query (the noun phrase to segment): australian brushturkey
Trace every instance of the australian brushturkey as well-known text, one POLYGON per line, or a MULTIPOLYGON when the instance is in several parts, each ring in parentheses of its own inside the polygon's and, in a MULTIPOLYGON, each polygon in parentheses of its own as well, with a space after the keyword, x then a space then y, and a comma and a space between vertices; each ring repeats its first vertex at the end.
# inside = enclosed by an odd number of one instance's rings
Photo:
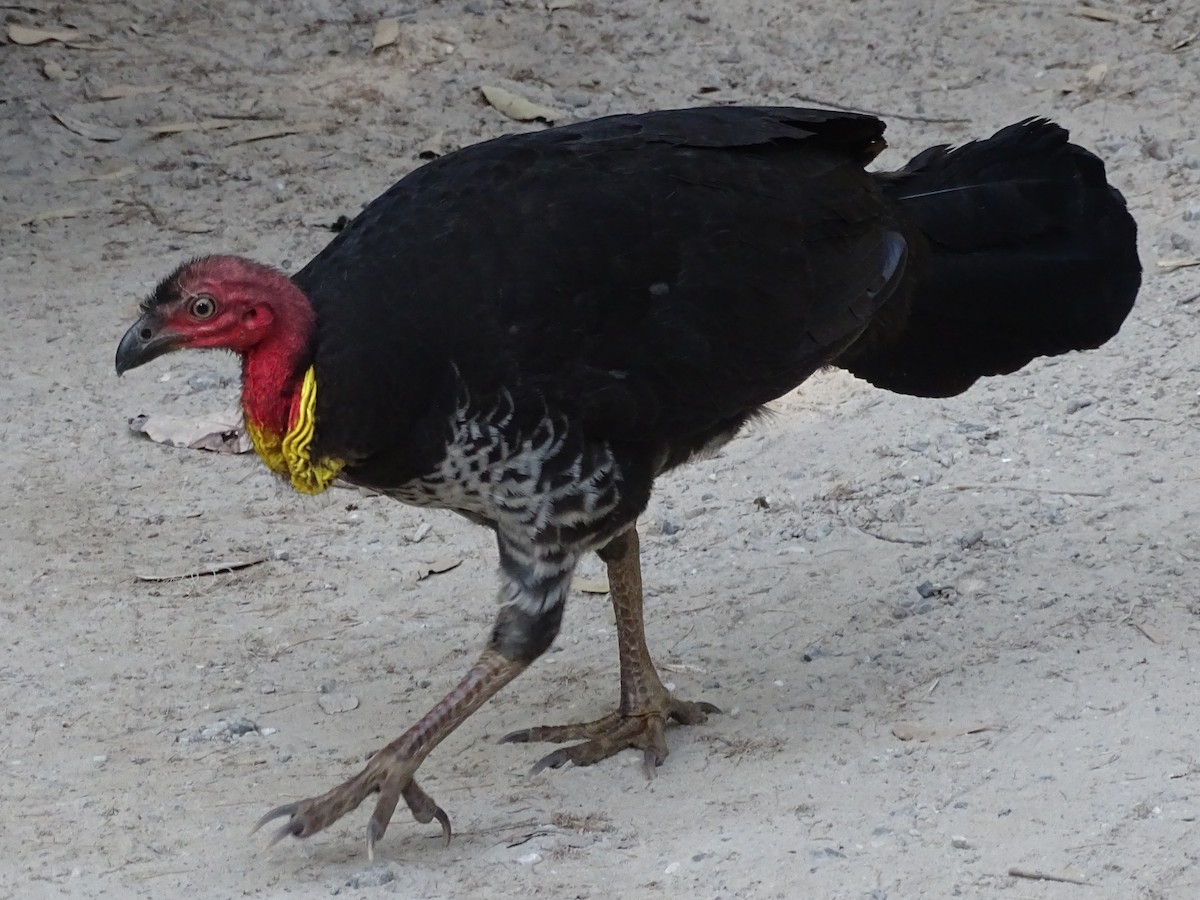
POLYGON ((594 550, 607 562, 619 636, 620 698, 617 711, 593 723, 519 731, 512 741, 581 741, 544 757, 537 767, 593 763, 629 746, 643 751, 649 772, 667 756, 664 725, 701 723, 716 707, 675 698, 663 687, 644 642, 637 521, 658 475, 732 438, 755 413, 826 365, 839 366, 887 390, 929 397, 956 395, 982 376, 1010 373, 1036 357, 1100 346, 1118 331, 1141 284, 1134 223, 1098 159, 1049 121, 1030 119, 957 149, 932 147, 895 174, 869 174, 864 168, 883 147, 883 124, 873 117, 809 109, 726 107, 619 116, 490 141, 449 154, 411 173, 373 202, 296 276, 238 257, 208 256, 185 263, 159 285, 117 348, 119 374, 179 348, 226 348, 241 355, 245 422, 259 455, 301 491, 318 493, 339 477, 417 505, 450 508, 493 530, 499 547, 501 607, 485 650, 456 687, 354 777, 324 795, 279 807, 263 818, 287 817, 279 835, 310 836, 378 793, 368 832, 369 849, 381 837, 402 797, 418 821, 449 820, 413 779, 418 766, 444 737, 548 648, 558 631, 573 570, 581 555, 594 550))

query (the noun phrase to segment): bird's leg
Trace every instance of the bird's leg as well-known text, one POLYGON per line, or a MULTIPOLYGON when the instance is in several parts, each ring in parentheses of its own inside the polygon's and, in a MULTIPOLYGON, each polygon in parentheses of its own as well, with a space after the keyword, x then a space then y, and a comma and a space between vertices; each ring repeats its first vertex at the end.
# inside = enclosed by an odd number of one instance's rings
POLYGON ((720 709, 708 703, 683 701, 676 698, 664 687, 652 661, 645 641, 639 540, 635 527, 630 527, 597 552, 607 564, 611 597, 615 612, 620 662, 620 703, 617 710, 595 721, 570 725, 536 727, 512 733, 501 739, 506 742, 563 742, 581 739, 583 743, 560 749, 546 756, 534 766, 534 773, 548 767, 557 768, 568 762, 589 766, 626 748, 642 749, 647 777, 653 776, 668 754, 664 733, 666 723, 671 719, 686 725, 703 723, 709 713, 718 713, 720 709))
MULTIPOLYGON (((375 754, 357 775, 322 795, 275 808, 260 819, 255 830, 275 818, 289 818, 273 837, 272 844, 288 835, 303 838, 319 832, 359 806, 372 793, 379 795, 367 829, 368 853, 373 859, 374 844, 384 835, 398 802, 403 798, 417 822, 427 823, 437 818, 447 842, 452 832, 447 814, 415 783, 414 774, 429 753, 470 715, 519 674, 549 646, 557 632, 562 616, 562 602, 555 602, 535 612, 512 603, 501 608, 488 647, 460 682, 408 731, 375 754)), ((567 591, 555 588, 554 596, 560 598, 567 591)))

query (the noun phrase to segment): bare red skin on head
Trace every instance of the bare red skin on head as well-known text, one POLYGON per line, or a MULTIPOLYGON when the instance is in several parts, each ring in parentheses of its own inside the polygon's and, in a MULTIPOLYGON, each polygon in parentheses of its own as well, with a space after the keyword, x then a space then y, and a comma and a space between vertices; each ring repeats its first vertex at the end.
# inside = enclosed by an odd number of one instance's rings
POLYGON ((300 389, 305 370, 316 319, 307 297, 286 275, 266 265, 235 256, 209 256, 183 266, 176 277, 183 299, 164 319, 164 326, 180 335, 184 347, 229 349, 242 357, 242 405, 246 419, 262 430, 281 436, 289 430, 298 406, 300 389), (191 314, 192 299, 202 294, 214 299, 218 311, 207 320, 199 320, 191 314))

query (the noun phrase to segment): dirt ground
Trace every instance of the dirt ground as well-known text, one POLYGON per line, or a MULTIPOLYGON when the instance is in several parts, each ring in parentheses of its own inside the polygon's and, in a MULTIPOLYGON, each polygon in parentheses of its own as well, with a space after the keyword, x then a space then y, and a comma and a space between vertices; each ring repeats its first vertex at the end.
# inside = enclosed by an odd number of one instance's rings
POLYGON ((524 0, 23 3, 0 7, 6 25, 82 31, 57 42, 0 44, 0 426, 5 474, 0 489, 0 897, 451 897, 1200 898, 1198 697, 1200 472, 1193 460, 1200 374, 1195 334, 1200 268, 1158 266, 1200 255, 1200 7, 1192 0, 1077 6, 1074 0, 616 0, 524 0), (672 757, 651 783, 632 752, 593 768, 526 775, 543 747, 496 744, 499 735, 530 724, 598 716, 616 700, 613 620, 603 596, 575 595, 555 650, 451 737, 422 768, 422 782, 456 824, 452 845, 398 813, 373 866, 365 859, 365 808, 310 841, 267 845, 248 828, 268 807, 330 788, 419 716, 465 670, 494 614, 494 550, 488 534, 455 518, 336 488, 314 499, 293 494, 252 457, 165 448, 128 432, 133 415, 221 413, 236 402, 236 366, 229 356, 178 355, 116 380, 112 354, 142 295, 189 254, 230 250, 296 269, 330 238, 329 228, 419 163, 418 155, 525 128, 482 102, 480 85, 501 85, 575 117, 713 102, 854 106, 889 120, 887 168, 933 142, 968 140, 1030 115, 1050 115, 1103 156, 1141 224, 1144 290, 1123 332, 1103 350, 1042 363, 944 402, 897 398, 840 374, 822 375, 776 404, 777 414, 708 461, 665 479, 643 521, 650 644, 679 693, 724 707, 706 726, 671 731, 672 757), (208 563, 266 559, 240 572, 153 583, 137 576, 192 573, 208 563), (372 54, 372 35, 382 17, 399 19, 397 39, 372 54), (154 125, 202 126, 156 136, 154 125))

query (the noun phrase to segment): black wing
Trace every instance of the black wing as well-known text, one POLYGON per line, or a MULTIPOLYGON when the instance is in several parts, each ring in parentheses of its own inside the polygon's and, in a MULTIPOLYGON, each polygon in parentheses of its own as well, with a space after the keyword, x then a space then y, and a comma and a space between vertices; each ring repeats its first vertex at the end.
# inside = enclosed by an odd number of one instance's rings
POLYGON ((908 249, 887 202, 863 167, 882 148, 882 123, 870 117, 822 111, 725 107, 622 116, 492 141, 458 151, 417 170, 380 196, 295 278, 317 308, 318 425, 324 449, 359 459, 405 446, 414 422, 444 397, 450 362, 474 395, 505 388, 517 396, 535 396, 578 417, 596 439, 696 447, 802 381, 851 342, 901 281, 908 249))

